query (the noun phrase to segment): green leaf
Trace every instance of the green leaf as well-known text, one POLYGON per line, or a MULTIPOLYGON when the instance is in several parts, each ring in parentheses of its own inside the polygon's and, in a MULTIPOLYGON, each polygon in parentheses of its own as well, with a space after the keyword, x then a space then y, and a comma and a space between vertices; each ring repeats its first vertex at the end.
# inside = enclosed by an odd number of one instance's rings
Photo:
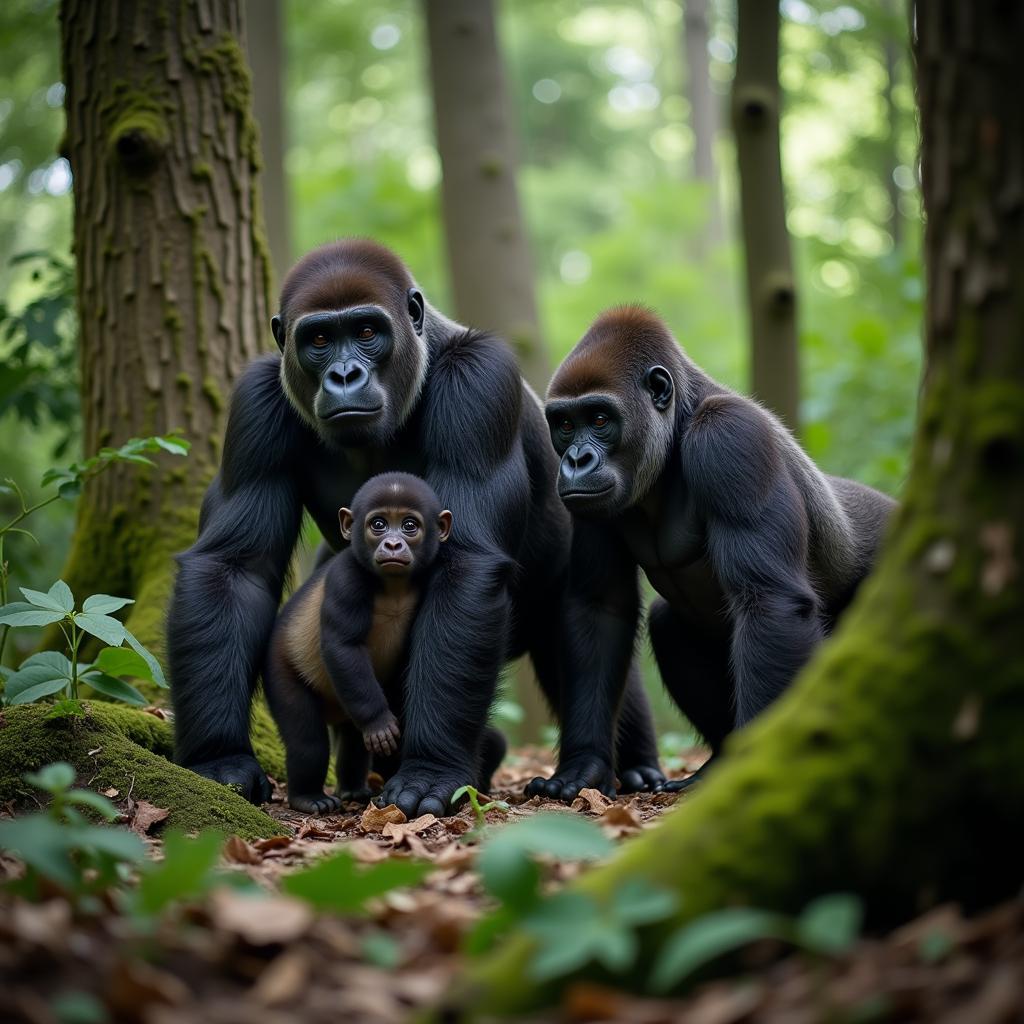
POLYGON ((367 900, 380 896, 393 889, 413 885, 422 880, 433 868, 432 864, 392 860, 361 869, 350 852, 342 851, 336 855, 321 859, 311 867, 286 876, 282 881, 282 889, 292 895, 304 900, 318 909, 341 913, 359 913, 367 900))
POLYGON ((114 804, 107 798, 90 790, 76 789, 66 793, 65 800, 69 803, 90 808, 109 821, 115 821, 121 814, 114 804))
POLYGON ((6 625, 14 627, 45 626, 62 620, 66 615, 61 611, 43 609, 25 602, 14 602, 0 607, 0 625, 6 625))
POLYGON ((81 677, 81 681, 106 696, 137 706, 145 706, 148 702, 144 695, 132 685, 114 676, 101 672, 91 670, 81 677))
POLYGON ((525 850, 510 844, 496 844, 492 842, 485 846, 478 859, 478 870, 485 889, 491 896, 505 905, 521 912, 536 904, 540 894, 541 872, 540 867, 525 850))
POLYGON ((19 586, 19 589, 27 601, 33 606, 63 613, 67 610, 62 606, 64 605, 48 594, 19 586))
POLYGON ((79 886, 80 877, 69 856, 71 846, 68 828, 44 814, 34 814, 9 821, 0 821, 0 848, 14 852, 32 869, 69 891, 75 890, 79 886))
POLYGON ((132 905, 135 912, 144 915, 156 915, 172 902, 197 897, 207 890, 216 880, 213 870, 218 861, 224 841, 223 835, 214 831, 203 832, 192 840, 181 833, 171 831, 164 838, 164 858, 162 862, 148 865, 140 879, 132 905))
POLYGON ((612 843, 603 833, 598 825, 578 815, 560 812, 541 812, 529 818, 503 828, 486 844, 481 852, 480 864, 484 861, 490 850, 510 846, 534 855, 545 854, 561 859, 574 860, 596 859, 609 855, 613 849, 612 843))
POLYGON ((57 580, 50 588, 47 594, 48 598, 56 602, 60 609, 66 613, 74 611, 74 596, 68 584, 62 580, 57 580))
POLYGON ((92 668, 112 676, 125 676, 152 681, 152 667, 142 656, 132 649, 121 647, 109 647, 102 650, 93 664, 92 668))
POLYGON ((158 661, 148 649, 142 645, 132 633, 125 628, 124 633, 125 639, 131 649, 144 659, 150 671, 150 675, 145 677, 160 687, 166 689, 168 685, 158 661))
POLYGON ((395 970, 400 964, 402 957, 402 952, 400 943, 388 933, 383 931, 373 931, 364 936, 361 943, 361 950, 364 960, 384 970, 395 970))
POLYGON ((118 860, 131 863, 137 863, 145 860, 145 846, 141 839, 133 833, 125 829, 102 826, 87 826, 74 829, 73 836, 77 847, 91 850, 111 856, 118 860))
POLYGON ((82 607, 85 613, 108 614, 130 604, 135 603, 133 599, 112 596, 104 594, 95 594, 86 598, 82 607))
MULTIPOLYGON (((68 685, 68 681, 62 677, 55 678, 45 669, 27 669, 26 671, 48 676, 28 686, 20 687, 15 694, 11 695, 10 690, 11 682, 15 677, 8 681, 5 693, 5 699, 9 705, 19 705, 31 703, 61 691, 68 685)), ((21 676, 22 672, 16 675, 21 676)))
POLYGON ((656 993, 667 993, 695 971, 726 953, 736 950, 754 941, 766 938, 789 939, 793 933, 790 923, 779 915, 752 908, 728 908, 701 917, 674 934, 663 947, 652 972, 649 987, 656 993))
POLYGON ((71 764, 64 762, 55 762, 45 766, 36 772, 25 773, 23 777, 27 782, 36 787, 52 794, 64 793, 75 781, 75 773, 71 764))
POLYGON ((70 501, 74 501, 81 495, 82 489, 82 481, 75 479, 60 484, 58 488, 58 493, 61 498, 70 501))
POLYGON ((108 1024, 110 1018, 104 1005, 97 997, 86 991, 68 991, 57 994, 50 1001, 49 1010, 60 1024, 108 1024))
POLYGON ((107 615, 83 611, 75 615, 75 625, 110 645, 119 646, 126 638, 126 631, 124 626, 117 620, 107 615))
POLYGON ((176 455, 184 456, 188 454, 191 446, 190 442, 184 438, 174 435, 161 436, 153 438, 157 446, 167 452, 176 455))
POLYGON ((654 885, 645 879, 636 876, 625 881, 614 892, 611 904, 612 917, 622 924, 633 927, 651 924, 669 917, 675 912, 679 904, 678 897, 674 892, 654 885))
POLYGON ((863 906, 859 897, 852 893, 834 893, 817 898, 806 906, 796 922, 796 941, 806 949, 827 955, 838 955, 847 951, 858 939, 863 919, 863 906))

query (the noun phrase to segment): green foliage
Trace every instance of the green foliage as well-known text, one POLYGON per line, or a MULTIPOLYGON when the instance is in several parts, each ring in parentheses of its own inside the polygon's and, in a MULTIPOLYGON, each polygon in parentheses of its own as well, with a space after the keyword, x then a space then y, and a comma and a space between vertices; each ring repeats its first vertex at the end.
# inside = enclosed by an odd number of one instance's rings
POLYGON ((56 424, 60 431, 52 454, 62 458, 80 430, 77 361, 77 321, 75 316, 74 267, 70 260, 39 251, 20 253, 10 260, 11 266, 31 265, 32 297, 17 311, 0 301, 0 417, 10 411, 21 424, 37 429, 47 420, 56 424))
POLYGON ((170 831, 164 837, 164 856, 162 861, 149 865, 142 875, 128 905, 132 912, 143 917, 158 915, 174 902, 197 899, 222 879, 215 871, 224 842, 224 835, 210 829, 193 838, 189 838, 177 831, 170 831))
POLYGON ((698 918, 673 935, 663 946, 649 978, 648 987, 656 993, 665 993, 676 988, 703 967, 754 942, 770 939, 788 943, 816 955, 837 956, 847 951, 859 937, 863 910, 859 898, 852 894, 837 893, 823 896, 809 903, 796 920, 755 908, 736 907, 723 909, 698 918))
POLYGON ((125 867, 138 864, 146 851, 137 836, 125 830, 93 825, 81 812, 85 810, 109 822, 118 818, 118 811, 108 799, 89 790, 71 788, 76 774, 71 765, 58 761, 24 777, 27 782, 50 795, 50 805, 45 811, 0 823, 0 847, 16 854, 26 865, 25 877, 11 884, 14 889, 30 897, 39 897, 43 881, 59 888, 83 910, 97 907, 96 897, 123 880, 125 867))
POLYGON ((140 706, 147 704, 146 698, 133 686, 119 676, 130 676, 166 688, 167 684, 157 660, 119 621, 105 612, 118 610, 134 601, 108 595, 92 595, 84 601, 81 610, 76 611, 73 594, 65 582, 59 579, 46 593, 20 587, 25 600, 0 606, 0 625, 7 627, 39 627, 58 624, 67 642, 70 658, 56 651, 39 652, 26 659, 17 671, 7 676, 1 700, 10 705, 32 703, 60 693, 63 697, 58 715, 63 716, 79 714, 81 709, 75 707, 82 684, 112 699, 140 706), (102 649, 93 663, 82 663, 77 659, 80 646, 87 634, 113 646, 102 649), (119 646, 128 643, 128 650, 119 646))
POLYGON ((392 858, 373 866, 360 866, 350 852, 344 851, 321 859, 313 866, 286 876, 282 881, 282 889, 291 895, 303 900, 319 910, 353 914, 362 913, 366 901, 383 895, 393 889, 417 884, 433 869, 431 864, 399 860, 392 858))
POLYGON ((493 810, 508 814, 510 807, 507 802, 495 799, 481 805, 479 798, 479 792, 471 784, 459 788, 452 796, 450 802, 453 807, 457 805, 463 796, 467 797, 474 815, 476 824, 469 836, 486 826, 486 812, 493 810))

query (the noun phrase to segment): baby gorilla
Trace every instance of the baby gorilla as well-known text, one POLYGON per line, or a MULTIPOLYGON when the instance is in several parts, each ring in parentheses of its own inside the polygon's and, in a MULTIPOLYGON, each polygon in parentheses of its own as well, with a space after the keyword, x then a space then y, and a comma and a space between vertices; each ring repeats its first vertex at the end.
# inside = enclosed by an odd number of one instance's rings
POLYGON ((425 578, 451 531, 452 518, 424 479, 404 473, 387 473, 371 478, 356 492, 351 508, 339 509, 340 533, 351 544, 322 565, 285 605, 274 628, 263 673, 266 697, 285 744, 289 806, 305 813, 323 813, 338 809, 343 799, 367 799, 366 779, 371 754, 385 762, 397 752, 400 730, 391 706, 402 706, 402 678, 407 660, 408 642, 425 578), (336 796, 325 795, 324 786, 330 752, 327 724, 335 729, 338 786, 336 796))

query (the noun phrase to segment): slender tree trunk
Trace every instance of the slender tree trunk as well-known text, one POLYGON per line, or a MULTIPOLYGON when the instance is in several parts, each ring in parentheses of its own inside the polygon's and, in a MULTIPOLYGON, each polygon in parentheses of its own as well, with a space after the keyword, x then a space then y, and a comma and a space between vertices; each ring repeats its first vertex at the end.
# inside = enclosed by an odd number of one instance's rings
POLYGON ((187 460, 161 459, 156 469, 134 466, 112 470, 89 484, 79 503, 74 541, 64 576, 79 597, 99 591, 136 598, 128 624, 144 643, 162 649, 163 615, 173 576, 172 555, 194 541, 201 495, 217 464, 226 401, 233 378, 262 347, 268 321, 269 258, 263 238, 257 197, 257 137, 250 111, 250 79, 242 46, 242 0, 191 0, 178 4, 64 0, 61 11, 68 150, 74 176, 74 248, 76 257, 85 453, 135 437, 183 428, 194 446, 187 460))
MULTIPOLYGON (((423 0, 430 54, 430 66, 438 145, 443 170, 442 197, 448 257, 457 318, 468 324, 497 332, 513 345, 525 378, 542 397, 550 377, 550 360, 540 332, 530 252, 522 220, 516 182, 518 159, 501 55, 498 47, 493 0, 423 0)), ((520 730, 521 739, 534 739, 548 715, 528 663, 522 659, 515 668, 516 696, 526 715, 520 730)))
POLYGON ((457 317, 466 323, 500 333, 514 345, 526 379, 543 395, 551 366, 540 335, 531 259, 522 220, 516 182, 518 160, 501 56, 498 48, 493 0, 422 0, 429 42, 431 76, 438 145, 443 169, 442 198, 450 270, 457 317))
POLYGON ((283 96, 286 66, 281 0, 246 0, 246 41, 250 67, 258 69, 252 80, 253 110, 260 136, 262 204, 275 282, 279 285, 292 263, 291 229, 285 159, 287 136, 283 96))
POLYGON ((778 5, 760 0, 739 0, 737 62, 732 97, 732 117, 736 140, 739 172, 742 231, 745 251, 752 366, 752 389, 756 397, 779 415, 793 432, 799 429, 799 379, 796 294, 786 222, 779 139, 780 91, 778 78, 779 30, 778 5))
MULTIPOLYGON (((883 55, 885 70, 885 81, 883 93, 888 131, 887 160, 882 172, 890 206, 889 228, 895 249, 899 250, 902 242, 902 216, 899 209, 900 190, 892 173, 900 163, 899 144, 901 121, 900 111, 894 100, 894 88, 897 79, 899 47, 890 34, 887 34, 883 49, 883 55)), ((884 6, 887 14, 895 13, 896 0, 885 0, 884 6)))
POLYGON ((708 44, 710 33, 708 0, 684 0, 684 47, 689 101, 691 110, 690 123, 694 138, 693 177, 708 186, 709 211, 704 241, 711 243, 720 242, 722 235, 722 221, 718 192, 714 148, 719 126, 719 102, 712 90, 709 66, 708 44))
MULTIPOLYGON (((890 922, 947 898, 975 908, 1019 893, 1024 852, 1024 642, 1024 265, 1024 73, 1024 7, 992 0, 917 0, 918 80, 922 127, 928 287, 926 343, 928 361, 908 488, 880 566, 831 640, 779 703, 727 746, 727 759, 694 796, 609 864, 585 876, 580 887, 603 900, 631 876, 679 891, 680 905, 673 927, 721 906, 750 905, 795 911, 817 894, 845 889, 861 893, 875 922, 890 922)), ((531 942, 518 934, 471 975, 452 999, 456 1007, 510 1012, 556 996, 521 984, 531 942)), ((665 936, 662 928, 642 934, 649 955, 665 936)))

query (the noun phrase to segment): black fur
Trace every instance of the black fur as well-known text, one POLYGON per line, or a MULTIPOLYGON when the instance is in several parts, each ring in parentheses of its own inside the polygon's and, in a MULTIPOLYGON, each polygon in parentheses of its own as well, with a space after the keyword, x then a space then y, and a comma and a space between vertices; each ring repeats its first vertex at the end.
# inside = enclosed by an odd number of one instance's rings
MULTIPOLYGON (((424 477, 453 514, 455 527, 422 599, 410 640, 401 761, 382 794, 408 815, 445 812, 453 790, 477 779, 502 744, 484 727, 504 658, 530 652, 545 693, 557 712, 563 705, 558 650, 562 634, 571 522, 555 490, 556 466, 541 411, 523 384, 510 350, 494 337, 454 325, 425 303, 394 253, 359 239, 325 246, 306 257, 287 278, 274 330, 284 355, 257 360, 240 378, 232 404, 221 472, 206 497, 199 539, 179 560, 181 566, 170 609, 168 647, 179 761, 217 779, 230 776, 252 800, 266 798, 270 787, 252 755, 247 732, 248 709, 304 507, 335 551, 343 545, 336 514, 368 477, 385 470, 404 470, 424 477), (386 314, 391 353, 380 367, 359 346, 359 320, 340 318, 328 327, 335 363, 357 357, 387 403, 378 421, 319 420, 313 410, 322 381, 295 356, 295 326, 307 312, 342 310, 375 304, 386 314), (282 358, 289 397, 280 384, 282 358)), ((619 748, 619 763, 658 776, 653 730, 644 694, 632 675, 625 695, 630 749, 619 748)))
POLYGON ((582 763, 587 780, 607 778, 608 744, 602 739, 615 713, 623 665, 631 655, 638 620, 637 567, 642 568, 661 597, 650 610, 649 633, 663 680, 673 698, 717 754, 729 732, 751 720, 783 691, 846 606, 871 565, 894 502, 863 485, 822 475, 773 416, 755 403, 719 385, 687 359, 663 323, 646 309, 624 308, 601 316, 562 365, 550 386, 547 412, 553 444, 562 457, 558 488, 577 519, 570 571, 567 700, 562 761, 553 780, 535 779, 527 791, 556 795, 579 784, 582 763))

